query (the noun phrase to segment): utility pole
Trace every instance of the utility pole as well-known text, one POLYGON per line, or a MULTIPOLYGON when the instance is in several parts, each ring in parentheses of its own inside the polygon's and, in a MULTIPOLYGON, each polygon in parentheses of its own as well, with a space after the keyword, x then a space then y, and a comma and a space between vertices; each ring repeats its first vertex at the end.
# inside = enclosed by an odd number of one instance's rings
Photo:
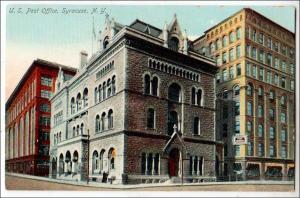
POLYGON ((183 164, 183 147, 182 145, 181 154, 181 170, 182 168, 181 173, 181 182, 183 186, 183 173, 184 169, 183 164))

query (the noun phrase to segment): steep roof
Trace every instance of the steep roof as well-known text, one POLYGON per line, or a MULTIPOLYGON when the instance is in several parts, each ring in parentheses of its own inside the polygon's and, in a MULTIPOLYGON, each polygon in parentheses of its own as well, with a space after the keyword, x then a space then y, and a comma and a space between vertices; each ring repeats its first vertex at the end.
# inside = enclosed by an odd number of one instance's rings
POLYGON ((162 30, 158 28, 144 22, 139 20, 140 19, 136 19, 129 27, 130 27, 141 32, 151 35, 155 37, 159 37, 159 36, 162 32, 162 30))

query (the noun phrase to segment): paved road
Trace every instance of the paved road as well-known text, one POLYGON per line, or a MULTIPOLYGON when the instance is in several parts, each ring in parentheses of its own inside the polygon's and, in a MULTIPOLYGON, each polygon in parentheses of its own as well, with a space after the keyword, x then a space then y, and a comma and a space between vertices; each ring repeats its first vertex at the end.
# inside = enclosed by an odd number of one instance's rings
POLYGON ((12 176, 6 176, 6 189, 9 190, 61 190, 84 191, 137 191, 258 191, 267 192, 271 191, 273 192, 277 191, 288 192, 294 192, 294 185, 281 185, 277 184, 269 185, 227 185, 221 184, 209 186, 174 186, 158 187, 144 188, 128 189, 124 190, 120 189, 112 189, 96 187, 84 186, 80 186, 67 184, 63 184, 45 181, 41 181, 32 179, 18 177, 12 176))

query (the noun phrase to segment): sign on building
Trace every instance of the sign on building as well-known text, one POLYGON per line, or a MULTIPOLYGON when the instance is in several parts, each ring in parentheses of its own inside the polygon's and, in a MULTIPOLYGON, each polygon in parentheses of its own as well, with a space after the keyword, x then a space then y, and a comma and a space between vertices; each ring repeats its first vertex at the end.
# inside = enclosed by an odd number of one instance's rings
POLYGON ((232 139, 233 145, 240 145, 247 144, 247 136, 245 135, 235 135, 235 137, 234 135, 232 139))

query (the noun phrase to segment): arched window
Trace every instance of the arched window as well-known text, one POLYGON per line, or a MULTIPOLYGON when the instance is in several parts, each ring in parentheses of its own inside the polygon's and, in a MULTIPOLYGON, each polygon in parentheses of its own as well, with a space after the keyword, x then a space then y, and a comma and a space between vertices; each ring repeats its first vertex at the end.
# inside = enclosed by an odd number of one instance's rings
POLYGON ((58 144, 57 143, 56 138, 56 134, 54 134, 54 145, 58 144))
POLYGON ((89 89, 85 88, 83 93, 83 97, 84 107, 88 106, 88 90, 89 89))
POLYGON ((106 82, 104 82, 103 85, 103 100, 107 99, 106 98, 106 82))
POLYGON ((222 39, 223 45, 223 47, 226 47, 227 45, 227 36, 225 34, 222 39))
POLYGON ((158 78, 157 77, 153 77, 152 82, 151 80, 152 84, 152 95, 157 96, 158 94, 158 78))
POLYGON ((234 36, 234 32, 230 32, 230 40, 229 38, 230 42, 230 43, 234 42, 235 38, 234 36))
POLYGON ((194 130, 194 135, 200 135, 200 121, 199 117, 195 117, 194 120, 194 127, 193 130, 194 128, 193 132, 194 130))
POLYGON ((99 163, 100 167, 100 171, 102 172, 104 167, 104 155, 105 151, 103 148, 100 153, 100 165, 99 163))
POLYGON ((112 94, 113 96, 116 92, 116 83, 115 85, 116 81, 115 83, 116 79, 116 78, 114 75, 112 78, 112 94))
POLYGON ((238 96, 240 93, 240 89, 239 85, 235 85, 233 89, 234 93, 234 96, 238 96))
POLYGON ((147 73, 144 78, 144 93, 146 94, 150 94, 150 77, 147 73))
POLYGON ((80 129, 80 134, 82 135, 84 132, 84 124, 82 122, 80 129))
POLYGON ((73 163, 74 169, 74 173, 77 174, 78 172, 78 152, 76 151, 74 151, 73 155, 73 159, 72 160, 74 164, 73 163))
POLYGON ((105 38, 103 41, 103 49, 106 49, 108 44, 109 44, 109 39, 110 38, 106 37, 105 38))
POLYGON ((94 97, 94 99, 95 105, 98 101, 98 87, 95 88, 94 97))
POLYGON ((77 125, 76 132, 77 137, 79 134, 79 125, 77 125))
POLYGON ((59 173, 60 175, 64 173, 64 166, 65 168, 64 163, 64 157, 62 153, 61 152, 59 159, 59 173))
POLYGON ((67 174, 71 174, 72 170, 71 154, 70 152, 71 151, 67 151, 66 153, 66 157, 65 161, 67 164, 67 171, 64 172, 67 172, 67 174))
POLYGON ((149 108, 147 112, 147 128, 154 129, 155 127, 155 110, 153 108, 149 108))
POLYGON ((247 114, 248 116, 252 116, 252 103, 253 102, 249 101, 247 103, 247 114))
POLYGON ((74 125, 73 130, 73 135, 72 133, 73 137, 75 137, 76 133, 76 129, 74 125))
POLYGON ((71 112, 72 114, 75 113, 75 100, 73 96, 71 99, 71 112))
POLYGON ((203 101, 202 96, 202 91, 200 88, 197 92, 197 105, 202 106, 203 106, 203 102, 202 99, 203 101))
POLYGON ((252 96, 253 94, 253 87, 251 83, 248 83, 247 88, 247 94, 248 96, 252 96))
POLYGON ((115 168, 115 164, 116 150, 113 148, 112 147, 109 151, 108 156, 109 166, 109 170, 114 170, 115 168))
POLYGON ((238 41, 241 37, 241 28, 239 28, 241 27, 237 28, 236 33, 236 37, 238 41))
POLYGON ((96 172, 100 173, 98 172, 99 166, 99 161, 97 160, 99 160, 98 156, 98 152, 95 150, 93 153, 93 158, 92 169, 93 173, 98 173, 96 172))
POLYGON ((178 51, 179 47, 179 40, 175 37, 171 37, 170 41, 170 45, 169 45, 171 50, 176 51, 178 51))
POLYGON ((178 124, 179 126, 178 121, 178 115, 176 111, 172 111, 169 113, 168 126, 168 135, 172 135, 174 131, 174 127, 176 124, 177 129, 179 127, 178 124))
POLYGON ((76 101, 77 111, 81 109, 81 95, 79 92, 77 95, 76 101))
POLYGON ((112 80, 108 79, 107 84, 107 97, 110 97, 111 95, 111 81, 112 80))
POLYGON ((196 104, 196 90, 193 86, 192 91, 192 104, 196 104))
POLYGON ((112 129, 113 127, 113 111, 111 108, 108 113, 108 129, 112 129))
POLYGON ((95 129, 96 133, 99 132, 100 132, 100 116, 98 115, 96 116, 95 125, 95 129))
POLYGON ((105 130, 105 120, 106 114, 107 113, 103 112, 101 118, 101 128, 102 126, 101 131, 103 131, 105 130))
POLYGON ((175 101, 177 102, 181 102, 181 89, 179 85, 175 83, 174 83, 170 85, 168 91, 168 96, 169 100, 175 101))
POLYGON ((281 115, 281 123, 286 123, 286 113, 282 112, 281 115))
POLYGON ((59 132, 59 140, 61 143, 61 132, 59 132))

